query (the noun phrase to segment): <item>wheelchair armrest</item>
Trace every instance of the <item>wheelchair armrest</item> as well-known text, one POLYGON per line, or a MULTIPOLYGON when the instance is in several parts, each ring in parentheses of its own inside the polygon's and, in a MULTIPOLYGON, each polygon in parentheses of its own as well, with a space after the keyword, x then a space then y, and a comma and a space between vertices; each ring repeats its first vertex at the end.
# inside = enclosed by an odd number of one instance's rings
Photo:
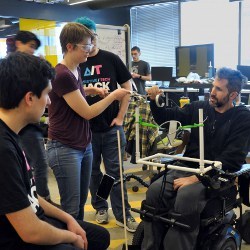
MULTIPOLYGON (((239 194, 242 199, 242 203, 247 206, 250 207, 250 192, 249 188, 250 180, 250 164, 244 164, 242 167, 242 173, 238 176, 239 190, 239 194)), ((238 172, 240 172, 239 170, 238 172)))
POLYGON ((239 176, 247 174, 250 175, 250 164, 243 164, 240 170, 239 170, 235 172, 229 173, 225 173, 226 176, 233 177, 239 177, 239 176))
POLYGON ((240 170, 237 171, 233 173, 226 173, 226 175, 234 178, 238 177, 239 189, 239 194, 242 200, 242 203, 247 206, 250 207, 250 199, 249 195, 250 193, 249 189, 250 179, 250 164, 243 164, 240 170))

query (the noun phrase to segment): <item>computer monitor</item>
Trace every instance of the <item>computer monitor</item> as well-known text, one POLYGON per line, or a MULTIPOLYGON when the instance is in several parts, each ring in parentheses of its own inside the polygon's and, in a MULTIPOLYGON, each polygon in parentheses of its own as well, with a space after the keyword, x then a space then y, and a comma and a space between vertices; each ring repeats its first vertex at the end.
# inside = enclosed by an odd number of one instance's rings
POLYGON ((237 65, 237 70, 239 70, 242 74, 248 78, 248 81, 250 81, 250 66, 241 65, 237 65))
POLYGON ((171 81, 172 77, 173 68, 171 67, 151 67, 151 72, 152 80, 155 81, 171 81))
POLYGON ((151 67, 151 73, 152 81, 159 81, 159 87, 165 88, 169 87, 169 85, 172 79, 173 67, 151 67))
POLYGON ((211 62, 212 70, 212 77, 214 74, 214 44, 201 44, 199 45, 182 46, 176 47, 176 77, 187 77, 187 75, 191 72, 196 73, 201 77, 205 77, 208 72, 209 66, 211 62))

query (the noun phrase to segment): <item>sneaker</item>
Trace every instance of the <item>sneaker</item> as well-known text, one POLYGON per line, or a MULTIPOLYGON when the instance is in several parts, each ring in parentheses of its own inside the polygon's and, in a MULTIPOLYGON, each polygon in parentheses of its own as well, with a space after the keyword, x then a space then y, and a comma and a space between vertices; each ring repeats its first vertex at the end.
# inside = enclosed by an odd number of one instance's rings
POLYGON ((50 199, 51 198, 45 200, 54 206, 60 209, 62 209, 62 207, 58 204, 54 202, 50 199))
MULTIPOLYGON (((131 216, 127 218, 126 221, 126 228, 128 232, 130 232, 134 233, 136 230, 139 224, 139 222, 138 224, 132 216, 131 216)), ((117 220, 116 223, 118 226, 123 227, 124 227, 124 223, 120 221, 117 220)))
POLYGON ((107 224, 108 222, 108 214, 107 210, 100 210, 96 212, 96 222, 100 224, 107 224))

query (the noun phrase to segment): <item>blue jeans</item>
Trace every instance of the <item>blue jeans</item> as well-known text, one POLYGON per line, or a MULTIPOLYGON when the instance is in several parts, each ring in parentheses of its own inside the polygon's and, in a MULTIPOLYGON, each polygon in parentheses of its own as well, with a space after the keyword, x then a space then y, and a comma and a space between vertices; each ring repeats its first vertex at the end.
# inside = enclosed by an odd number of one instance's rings
POLYGON ((35 126, 29 125, 23 130, 22 131, 20 136, 21 138, 21 144, 26 156, 27 160, 32 168, 34 169, 34 175, 36 183, 36 190, 38 194, 42 197, 47 198, 51 197, 50 196, 48 185, 48 165, 46 152, 44 146, 44 140, 42 132, 37 128, 35 126))
POLYGON ((61 205, 63 210, 67 212, 77 219, 83 220, 84 214, 84 207, 87 199, 89 186, 90 182, 92 163, 93 157, 92 146, 90 143, 87 147, 86 150, 80 151, 67 146, 55 140, 49 140, 47 143, 47 148, 49 161, 49 165, 52 169, 57 181, 58 186, 61 200, 61 205))
MULTIPOLYGON (((114 126, 112 129, 106 132, 97 132, 99 133, 92 132, 92 138, 93 156, 94 160, 92 166, 92 173, 90 187, 91 195, 92 197, 91 202, 93 207, 98 211, 104 209, 108 209, 108 205, 107 201, 95 196, 102 178, 103 174, 100 169, 101 159, 103 158, 105 169, 107 174, 115 178, 115 180, 119 180, 120 178, 119 158, 118 153, 118 147, 117 130, 120 130, 120 135, 122 158, 123 156, 126 142, 124 132, 122 126, 114 126)), ((114 216, 118 220, 123 222, 121 189, 121 185, 120 184, 113 187, 110 196, 111 204, 114 216)), ((125 203, 126 217, 130 217, 130 206, 128 202, 127 192, 125 184, 124 187, 124 195, 125 203)))

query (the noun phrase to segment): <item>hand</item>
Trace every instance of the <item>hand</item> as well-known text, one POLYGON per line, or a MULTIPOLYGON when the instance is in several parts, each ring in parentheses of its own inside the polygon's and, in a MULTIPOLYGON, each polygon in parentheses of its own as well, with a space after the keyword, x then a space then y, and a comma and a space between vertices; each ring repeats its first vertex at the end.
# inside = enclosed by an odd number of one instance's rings
POLYGON ((83 243, 85 243, 81 236, 79 235, 77 235, 77 240, 74 242, 73 243, 74 246, 81 249, 85 250, 88 248, 85 248, 85 244, 83 243))
POLYGON ((117 117, 115 118, 114 118, 110 126, 111 127, 115 125, 119 126, 123 125, 123 119, 121 119, 117 117))
POLYGON ((147 93, 151 100, 155 100, 156 96, 162 94, 163 92, 164 91, 160 90, 158 86, 154 86, 146 90, 147 93))
POLYGON ((179 178, 174 180, 174 181, 173 185, 175 191, 176 190, 185 186, 190 185, 199 181, 197 177, 194 175, 192 176, 179 178))
POLYGON ((140 75, 136 73, 131 73, 132 78, 140 78, 140 75))
POLYGON ((107 89, 99 88, 96 87, 96 95, 98 95, 102 98, 105 98, 109 93, 107 89))
POLYGON ((83 243, 83 247, 80 247, 85 249, 83 250, 86 250, 88 246, 88 242, 87 240, 86 233, 73 217, 72 216, 72 219, 71 219, 67 222, 67 226, 68 230, 76 234, 81 237, 82 241, 81 241, 78 239, 76 243, 76 244, 80 244, 83 243))
POLYGON ((37 56, 41 59, 45 60, 45 57, 41 54, 40 54, 37 56))
POLYGON ((121 101, 123 98, 124 97, 127 95, 130 95, 131 93, 132 92, 123 88, 118 88, 120 89, 117 89, 114 91, 110 93, 110 95, 114 95, 115 100, 121 101))

